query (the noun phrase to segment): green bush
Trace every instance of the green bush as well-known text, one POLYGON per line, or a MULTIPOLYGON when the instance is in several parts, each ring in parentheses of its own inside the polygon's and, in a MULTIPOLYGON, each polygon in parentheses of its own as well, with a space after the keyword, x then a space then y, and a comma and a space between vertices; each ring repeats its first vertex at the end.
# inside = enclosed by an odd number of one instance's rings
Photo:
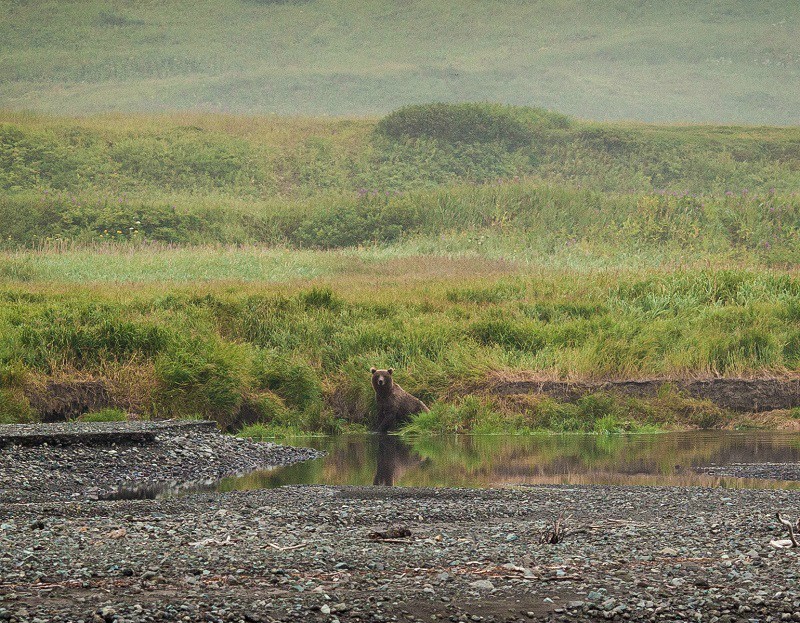
POLYGON ((405 233, 415 230, 419 224, 419 217, 415 206, 403 201, 393 201, 391 194, 383 193, 368 193, 355 202, 349 201, 339 202, 332 206, 319 209, 309 216, 300 220, 298 225, 287 234, 289 241, 300 246, 319 249, 334 248, 379 243, 389 243, 399 240, 405 233))
POLYGON ((114 144, 110 151, 111 160, 116 163, 121 173, 142 182, 175 189, 192 188, 198 185, 209 187, 235 186, 242 179, 250 180, 257 173, 249 167, 252 160, 249 144, 243 140, 222 134, 204 132, 198 128, 176 128, 171 132, 163 135, 126 137, 114 144))
POLYGON ((375 171, 370 182, 385 190, 396 191, 412 188, 441 186, 462 183, 487 183, 529 174, 536 163, 537 152, 523 149, 511 152, 503 143, 446 143, 430 138, 413 138, 400 143, 384 139, 377 141, 374 162, 375 171))
POLYGON ((289 408, 301 411, 321 402, 322 388, 319 376, 316 370, 306 363, 296 358, 277 355, 272 356, 264 355, 255 364, 256 369, 254 373, 255 381, 260 388, 268 390, 280 397, 289 408))
POLYGON ((77 130, 68 136, 51 131, 43 131, 14 124, 0 123, 0 190, 15 191, 30 189, 41 186, 57 189, 80 188, 85 182, 103 178, 111 169, 103 158, 93 139, 81 140, 82 131, 77 130))
POLYGON ((511 151, 530 146, 535 136, 534 127, 544 121, 550 124, 567 124, 567 118, 535 109, 482 103, 464 103, 456 104, 437 103, 406 106, 384 117, 376 127, 376 134, 397 141, 409 139, 433 139, 449 144, 499 143, 511 151))

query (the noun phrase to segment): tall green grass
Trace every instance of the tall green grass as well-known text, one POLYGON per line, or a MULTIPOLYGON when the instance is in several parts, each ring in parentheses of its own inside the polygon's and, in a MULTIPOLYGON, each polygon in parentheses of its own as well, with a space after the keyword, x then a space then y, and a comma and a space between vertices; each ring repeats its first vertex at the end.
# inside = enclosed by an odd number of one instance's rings
POLYGON ((800 129, 720 126, 661 126, 625 123, 604 124, 579 122, 537 109, 488 105, 434 106, 404 108, 380 120, 332 120, 187 114, 152 116, 120 115, 75 119, 6 112, 0 115, 0 190, 15 192, 27 190, 93 195, 92 203, 139 203, 165 211, 174 203, 198 202, 198 195, 215 207, 329 195, 329 202, 344 194, 393 192, 460 183, 485 183, 517 176, 548 183, 619 192, 664 190, 698 193, 793 191, 800 187, 800 129), (484 135, 475 134, 475 119, 481 120, 484 135))
MULTIPOLYGON (((800 371, 798 320, 800 280, 782 272, 727 270, 541 272, 538 276, 510 275, 500 279, 453 275, 434 281, 417 281, 418 264, 384 284, 374 274, 337 279, 331 285, 206 285, 155 284, 132 287, 100 282, 80 287, 36 284, 5 286, 0 291, 0 370, 5 411, 17 419, 31 417, 28 401, 50 380, 102 379, 113 406, 148 416, 200 416, 216 418, 223 426, 260 423, 277 427, 332 431, 348 424, 369 425, 375 409, 367 370, 374 364, 396 367, 400 384, 434 406, 431 418, 462 430, 488 426, 524 428, 615 430, 660 420, 644 407, 589 401, 573 407, 531 406, 514 413, 479 402, 459 404, 455 397, 476 392, 490 375, 532 370, 547 378, 631 378, 653 376, 788 374, 800 371)), ((674 423, 687 422, 682 406, 674 423)))
POLYGON ((796 373, 800 367, 800 287, 797 276, 800 211, 797 130, 769 128, 665 127, 582 123, 542 110, 480 104, 438 105, 404 108, 380 121, 269 119, 212 115, 99 117, 74 120, 8 113, 0 125, 0 419, 20 422, 40 417, 56 402, 80 402, 81 391, 91 392, 86 409, 110 408, 148 417, 211 417, 228 429, 333 431, 370 424, 375 404, 367 372, 372 365, 393 366, 402 384, 434 407, 411 424, 421 430, 623 430, 652 425, 714 425, 691 405, 665 399, 659 408, 593 397, 575 405, 497 403, 481 393, 489 377, 523 371, 565 379, 796 373))
MULTIPOLYGON (((155 242, 168 244, 267 245, 289 249, 339 249, 358 247, 416 249, 421 253, 472 253, 517 261, 560 256, 614 256, 624 265, 623 256, 664 255, 686 264, 702 259, 726 257, 772 265, 795 265, 800 241, 800 196, 795 194, 753 193, 694 195, 681 193, 613 194, 524 183, 460 186, 399 194, 369 193, 301 201, 222 205, 201 199, 167 205, 60 193, 0 195, 0 224, 4 233, 0 248, 70 249, 85 246, 99 250, 113 242, 112 248, 148 246, 155 242)), ((39 257, 7 256, 0 260, 0 276, 23 281, 32 277, 45 261, 39 257)), ((304 255, 273 250, 262 254, 260 264, 273 257, 313 276, 321 266, 309 266, 304 255)))

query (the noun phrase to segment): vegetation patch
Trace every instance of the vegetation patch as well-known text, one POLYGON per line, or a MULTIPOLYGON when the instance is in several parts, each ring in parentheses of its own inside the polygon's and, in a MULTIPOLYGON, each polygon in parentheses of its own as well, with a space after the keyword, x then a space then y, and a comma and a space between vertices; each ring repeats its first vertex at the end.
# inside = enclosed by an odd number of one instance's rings
POLYGON ((174 283, 83 287, 21 283, 0 288, 0 363, 7 418, 70 419, 107 408, 120 409, 139 417, 211 417, 230 430, 257 424, 272 428, 333 432, 372 423, 375 407, 368 371, 373 364, 396 368, 402 386, 432 407, 412 423, 420 430, 497 431, 551 430, 568 431, 638 430, 642 427, 718 427, 727 425, 727 412, 696 396, 694 384, 706 383, 709 398, 726 382, 740 386, 743 404, 730 406, 738 410, 757 409, 779 397, 781 376, 789 386, 799 371, 784 347, 796 333, 795 324, 786 314, 787 302, 800 295, 793 281, 763 271, 742 271, 725 278, 738 284, 732 295, 682 298, 686 292, 704 292, 712 276, 707 270, 648 273, 665 300, 682 301, 679 315, 642 308, 653 292, 639 272, 619 273, 610 281, 604 271, 574 273, 554 272, 503 280, 466 275, 418 281, 419 261, 378 285, 373 272, 315 284, 213 284, 181 286, 174 283), (534 370, 546 378, 569 378, 586 388, 580 395, 524 398, 542 391, 512 384, 534 370), (677 378, 673 393, 637 383, 630 392, 597 386, 600 380, 654 377, 677 378), (763 384, 745 379, 684 381, 685 377, 710 377, 719 372, 723 346, 732 375, 779 377, 763 384), (502 392, 497 377, 514 381, 502 392))
POLYGON ((531 146, 536 135, 536 130, 541 127, 567 127, 570 122, 568 117, 538 109, 506 106, 495 104, 476 104, 472 103, 454 104, 439 103, 407 106, 387 115, 377 125, 375 130, 378 135, 397 141, 412 139, 432 139, 448 144, 483 144, 496 143, 511 151, 531 146))
POLYGON ((97 411, 86 413, 78 417, 77 420, 83 422, 112 422, 127 421, 128 418, 126 413, 119 409, 110 408, 97 411))
MULTIPOLYGON (((437 104, 407 107, 381 120, 248 118, 201 114, 64 118, 15 113, 0 113, 0 409, 5 420, 66 420, 114 408, 133 417, 211 417, 227 430, 333 432, 372 425, 376 407, 367 372, 371 366, 394 367, 402 386, 431 406, 408 430, 489 432, 554 431, 608 432, 663 428, 728 426, 731 418, 686 385, 693 379, 750 377, 792 380, 800 370, 798 256, 800 220, 798 132, 794 129, 587 123, 536 109, 485 104, 437 104), (538 391, 486 392, 487 380, 527 376, 577 383, 641 379, 675 379, 675 393, 635 393, 593 386, 575 395, 531 396, 538 391)), ((749 388, 736 411, 769 405, 781 387, 749 388)), ((131 32, 146 26, 108 24, 105 28, 131 32)))

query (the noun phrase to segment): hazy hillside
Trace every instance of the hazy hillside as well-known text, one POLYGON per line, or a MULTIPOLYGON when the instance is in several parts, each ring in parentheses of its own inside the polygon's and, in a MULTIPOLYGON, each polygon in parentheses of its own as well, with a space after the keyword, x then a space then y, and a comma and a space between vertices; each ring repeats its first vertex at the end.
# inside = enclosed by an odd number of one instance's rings
POLYGON ((486 100, 541 106, 590 119, 690 120, 782 124, 800 124, 800 3, 779 0, 593 2, 570 0, 531 1, 517 0, 367 0, 359 3, 342 0, 188 0, 168 2, 0 0, 0 106, 65 113, 191 109, 256 113, 356 115, 378 115, 402 104, 425 101, 486 100))
POLYGON ((0 191, 13 194, 22 191, 50 191, 130 193, 161 197, 175 193, 226 196, 228 200, 308 197, 322 193, 393 192, 466 183, 482 184, 517 178, 608 192, 664 191, 723 194, 727 191, 790 193, 800 187, 800 128, 693 125, 668 126, 618 122, 581 122, 539 109, 464 104, 455 106, 414 106, 391 114, 380 122, 370 119, 326 119, 182 113, 164 115, 114 114, 78 118, 0 111, 0 191), (435 127, 413 136, 385 136, 380 131, 386 121, 405 123, 415 133, 415 123, 438 116, 449 134, 437 137, 435 127), (519 123, 523 133, 518 143, 470 136, 486 123, 501 133, 511 131, 502 125, 504 119, 519 123), (416 120, 403 118, 408 110, 415 111, 416 120))
MULTIPOLYGON (((0 113, 0 249, 48 248, 53 244, 141 243, 196 244, 247 244, 323 249, 407 243, 423 254, 480 250, 494 258, 542 262, 564 262, 561 252, 580 253, 579 264, 642 264, 644 250, 649 265, 722 257, 776 266, 797 265, 800 224, 800 128, 693 125, 669 126, 622 122, 581 122, 540 109, 482 104, 407 106, 378 120, 330 120, 181 113, 169 115, 120 114, 75 118, 23 113, 0 113)), ((32 279, 41 272, 28 263, 0 264, 0 277, 32 279)))

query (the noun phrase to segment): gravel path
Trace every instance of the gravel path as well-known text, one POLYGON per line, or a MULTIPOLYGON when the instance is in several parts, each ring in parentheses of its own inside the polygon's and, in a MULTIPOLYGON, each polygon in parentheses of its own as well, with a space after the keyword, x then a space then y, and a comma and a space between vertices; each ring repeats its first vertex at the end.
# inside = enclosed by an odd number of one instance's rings
POLYGON ((799 550, 778 550, 769 546, 770 539, 784 536, 773 516, 777 509, 795 516, 800 512, 800 492, 649 487, 545 486, 495 490, 302 487, 184 496, 170 499, 81 503, 0 504, 0 621, 77 621, 142 623, 146 621, 487 621, 576 620, 687 621, 800 621, 799 550), (558 545, 540 545, 539 533, 562 510, 568 514, 571 533, 558 545), (409 528, 413 536, 391 543, 369 541, 368 533, 401 524, 409 528))
POLYGON ((153 422, 50 424, 18 426, 0 426, 0 439, 4 442, 0 452, 0 502, 39 502, 55 500, 97 500, 105 497, 125 495, 128 490, 136 490, 138 495, 151 495, 161 488, 173 485, 194 486, 229 475, 298 462, 321 455, 315 450, 256 442, 220 434, 213 423, 203 422, 153 422))

